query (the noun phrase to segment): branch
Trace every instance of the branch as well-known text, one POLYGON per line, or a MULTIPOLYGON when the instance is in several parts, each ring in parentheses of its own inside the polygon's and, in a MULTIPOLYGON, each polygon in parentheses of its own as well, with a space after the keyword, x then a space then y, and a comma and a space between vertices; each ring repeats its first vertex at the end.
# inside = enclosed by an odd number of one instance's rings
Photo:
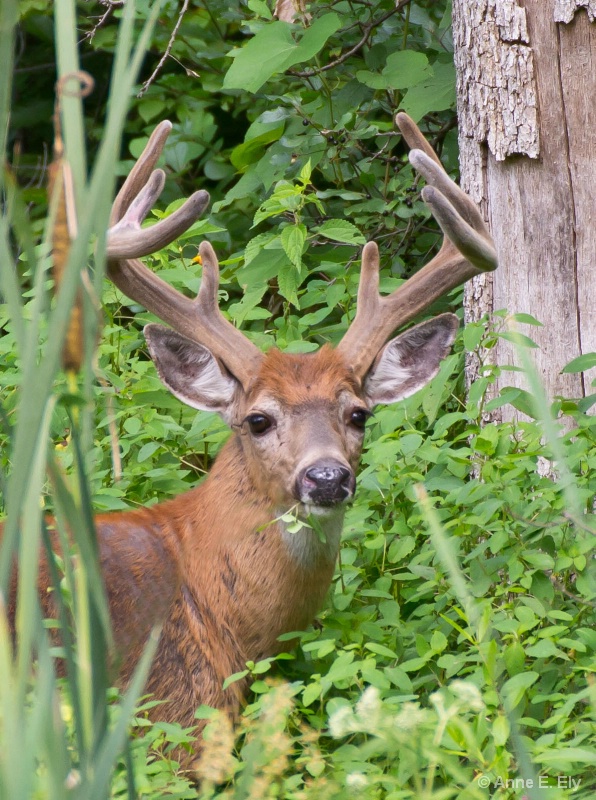
POLYGON ((100 0, 100 4, 108 6, 105 12, 91 30, 85 35, 84 39, 90 42, 94 37, 96 33, 105 23, 112 14, 115 7, 119 7, 124 5, 125 0, 100 0))
POLYGON ((336 59, 325 66, 308 71, 296 72, 291 71, 288 73, 295 77, 305 78, 309 78, 329 70, 349 59, 353 55, 365 46, 373 30, 400 10, 411 2, 411 0, 400 0, 396 4, 395 8, 378 19, 371 22, 363 27, 364 33, 360 41, 355 45, 336 59))
POLYGON ((169 56, 184 16, 188 8, 189 0, 184 0, 181 10, 171 35, 166 49, 157 66, 149 78, 144 83, 137 95, 138 98, 142 97, 159 73, 165 62, 169 56))

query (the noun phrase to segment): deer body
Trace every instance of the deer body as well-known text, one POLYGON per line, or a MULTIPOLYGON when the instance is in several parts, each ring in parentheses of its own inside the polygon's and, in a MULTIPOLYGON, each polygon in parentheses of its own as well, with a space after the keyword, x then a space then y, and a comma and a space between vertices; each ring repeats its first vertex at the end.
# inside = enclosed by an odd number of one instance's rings
MULTIPOLYGON (((281 651, 279 635, 306 628, 321 606, 333 576, 346 504, 352 500, 366 421, 376 404, 396 402, 420 389, 437 373, 441 359, 449 352, 458 324, 456 316, 447 313, 418 325, 387 341, 396 328, 410 321, 438 297, 476 274, 497 267, 492 241, 473 202, 447 176, 429 145, 411 120, 401 113, 397 121, 413 150, 409 158, 430 184, 422 194, 446 234, 440 253, 392 295, 379 296, 379 251, 372 241, 364 246, 356 317, 336 350, 326 345, 314 353, 295 355, 273 350, 264 354, 222 315, 217 306, 219 268, 214 251, 206 241, 200 245, 203 273, 199 295, 194 301, 178 293, 147 268, 139 258, 168 244, 195 221, 207 204, 208 194, 199 191, 171 216, 146 229, 140 226, 163 186, 165 175, 154 168, 171 126, 164 122, 157 128, 114 202, 108 241, 108 275, 121 290, 172 326, 147 325, 144 334, 161 379, 174 395, 193 408, 218 412, 234 431, 204 482, 176 499, 135 511, 97 516, 97 536, 123 683, 131 676, 153 624, 162 623, 161 635, 146 689, 164 703, 153 712, 156 717, 192 726, 196 709, 202 702, 237 714, 247 683, 237 682, 224 691, 223 681, 246 665, 281 651), (280 517, 291 511, 307 525, 294 534, 280 517)), ((53 616, 50 573, 43 563, 40 569, 40 592, 46 613, 53 616)))
MULTIPOLYGON (((101 558, 117 645, 122 654, 121 679, 126 682, 139 658, 153 621, 160 615, 164 625, 146 690, 165 702, 157 711, 159 718, 177 721, 187 726, 195 724, 194 711, 202 702, 237 713, 243 684, 221 690, 226 677, 243 669, 248 660, 256 661, 279 652, 284 646, 277 640, 281 634, 306 629, 320 608, 332 578, 339 547, 344 506, 319 509, 315 530, 307 526, 292 534, 278 517, 300 503, 293 490, 302 462, 310 464, 335 450, 354 469, 362 440, 362 430, 348 431, 342 421, 345 412, 341 401, 353 390, 353 379, 336 352, 326 348, 310 356, 286 356, 274 350, 264 364, 246 404, 284 408, 284 420, 279 421, 276 440, 256 462, 248 432, 235 432, 220 453, 204 483, 175 499, 140 511, 100 515, 96 519, 101 558), (168 575, 164 583, 157 572, 168 575)), ((245 415, 244 404, 238 414, 245 415)))

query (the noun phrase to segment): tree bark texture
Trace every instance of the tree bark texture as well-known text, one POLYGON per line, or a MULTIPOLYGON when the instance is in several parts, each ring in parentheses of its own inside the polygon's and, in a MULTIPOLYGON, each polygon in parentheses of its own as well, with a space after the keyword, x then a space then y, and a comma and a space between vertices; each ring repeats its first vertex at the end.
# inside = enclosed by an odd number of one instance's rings
MULTIPOLYGON (((537 367, 550 396, 582 397, 595 391, 590 385, 596 374, 561 374, 561 369, 575 357, 596 349, 596 0, 453 0, 453 19, 456 62, 462 186, 481 204, 495 240, 501 264, 495 273, 478 278, 465 293, 468 319, 478 319, 483 313, 503 309, 531 314, 545 325, 541 328, 519 326, 541 347, 536 353, 537 367)), ((492 357, 499 365, 516 365, 516 354, 508 343, 500 341, 492 357)), ((498 386, 524 386, 523 376, 515 372, 504 372, 498 386)))

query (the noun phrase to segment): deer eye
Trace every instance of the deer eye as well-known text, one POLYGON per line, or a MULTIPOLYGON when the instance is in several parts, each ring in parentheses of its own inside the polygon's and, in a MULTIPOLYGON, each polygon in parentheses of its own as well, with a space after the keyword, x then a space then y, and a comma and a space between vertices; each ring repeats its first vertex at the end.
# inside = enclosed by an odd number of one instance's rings
POLYGON ((260 413, 254 413, 247 416, 245 420, 249 427, 250 431, 253 435, 258 436, 263 434, 272 427, 273 423, 272 419, 264 414, 260 413))
POLYGON ((370 416, 372 416, 371 412, 367 409, 361 408, 356 408, 351 412, 350 417, 350 421, 352 425, 360 429, 364 429, 367 421, 370 416))

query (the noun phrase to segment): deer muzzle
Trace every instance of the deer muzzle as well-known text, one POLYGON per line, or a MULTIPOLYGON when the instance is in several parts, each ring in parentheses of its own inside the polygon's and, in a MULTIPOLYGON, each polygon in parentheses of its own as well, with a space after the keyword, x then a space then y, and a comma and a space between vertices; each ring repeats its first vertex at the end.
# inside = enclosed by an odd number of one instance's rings
POLYGON ((351 499, 355 490, 355 477, 353 471, 346 465, 331 459, 318 461, 302 470, 296 479, 295 493, 298 499, 304 504, 326 507, 331 507, 351 499))

